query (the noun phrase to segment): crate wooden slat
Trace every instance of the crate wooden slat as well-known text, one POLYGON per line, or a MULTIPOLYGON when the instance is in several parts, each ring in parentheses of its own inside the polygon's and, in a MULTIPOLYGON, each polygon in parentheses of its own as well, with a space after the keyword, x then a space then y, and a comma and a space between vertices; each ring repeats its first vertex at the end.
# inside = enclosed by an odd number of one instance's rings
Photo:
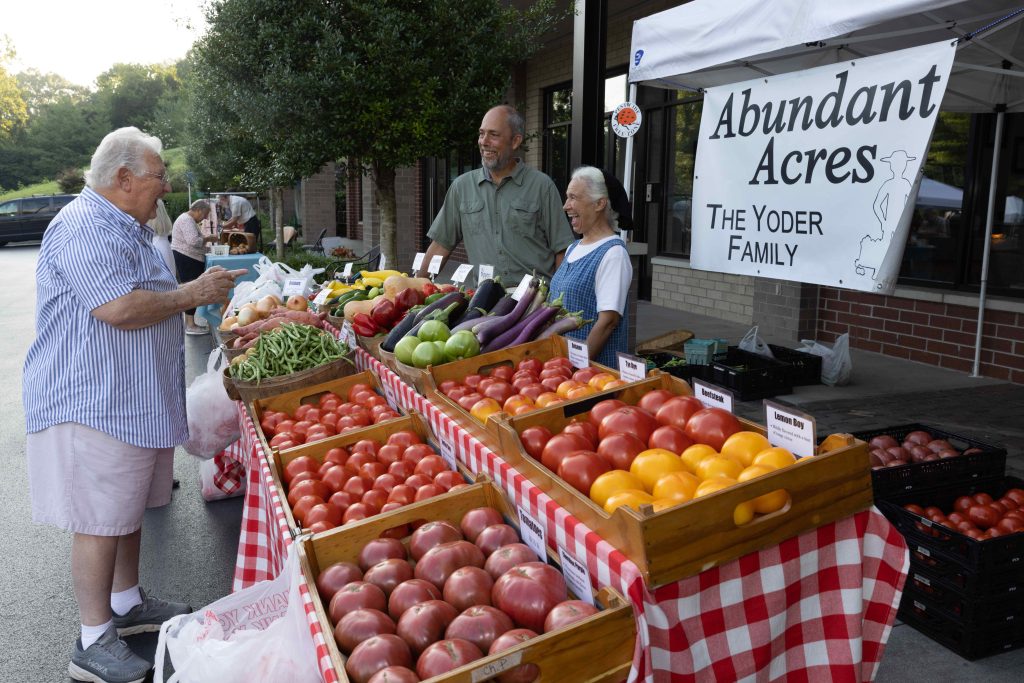
MULTIPOLYGON (((863 510, 873 503, 866 443, 859 441, 826 454, 803 459, 789 467, 657 513, 646 505, 641 513, 623 505, 611 515, 523 451, 518 435, 526 428, 541 424, 557 434, 574 416, 586 414, 580 405, 562 404, 500 421, 501 456, 562 506, 622 552, 639 567, 648 585, 652 588, 670 583, 783 541, 798 534, 863 510), (738 527, 733 521, 733 511, 738 504, 782 488, 790 494, 790 502, 782 509, 738 527)), ((651 389, 664 388, 680 394, 682 382, 665 374, 615 391, 615 397, 631 405, 651 389)), ((765 434, 764 428, 741 418, 743 428, 765 434)))
MULTIPOLYGON (((496 655, 488 656, 441 676, 429 679, 433 683, 476 683, 491 677, 482 675, 485 669, 493 675, 501 671, 501 662, 530 663, 540 666, 542 680, 613 681, 621 681, 629 674, 636 634, 632 606, 613 588, 603 588, 594 595, 604 608, 599 613, 559 631, 541 635, 496 655)), ((463 513, 480 506, 491 506, 501 511, 509 524, 517 528, 516 515, 499 489, 489 481, 482 481, 467 488, 320 534, 303 537, 299 541, 302 568, 331 658, 342 681, 348 681, 344 666, 345 659, 333 639, 333 630, 326 606, 318 595, 315 580, 321 569, 339 561, 356 561, 360 549, 368 542, 379 537, 384 531, 419 520, 446 520, 458 527, 463 513)))

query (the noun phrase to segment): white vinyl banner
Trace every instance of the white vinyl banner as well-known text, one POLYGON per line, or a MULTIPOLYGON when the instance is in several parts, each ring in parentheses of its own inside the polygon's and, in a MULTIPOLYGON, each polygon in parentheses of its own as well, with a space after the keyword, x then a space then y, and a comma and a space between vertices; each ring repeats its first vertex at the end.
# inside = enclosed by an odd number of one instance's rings
POLYGON ((710 89, 705 92, 694 175, 691 266, 697 269, 827 285, 890 294, 895 285, 915 201, 919 175, 956 51, 952 40, 934 44, 710 89))

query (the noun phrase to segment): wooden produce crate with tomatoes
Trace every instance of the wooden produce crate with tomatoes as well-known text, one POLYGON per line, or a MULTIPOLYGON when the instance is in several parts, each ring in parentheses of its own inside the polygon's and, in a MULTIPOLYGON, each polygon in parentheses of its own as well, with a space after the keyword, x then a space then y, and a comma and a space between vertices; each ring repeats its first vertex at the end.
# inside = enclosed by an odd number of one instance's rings
POLYGON ((475 437, 493 450, 499 446, 497 422, 509 416, 560 402, 597 394, 611 382, 610 390, 621 384, 618 371, 594 363, 587 369, 574 371, 568 359, 567 341, 559 335, 547 338, 458 361, 430 367, 427 372, 427 396, 475 437), (558 394, 561 384, 575 376, 583 379, 578 386, 567 386, 558 394), (500 380, 494 388, 479 388, 488 377, 500 380), (475 409, 476 402, 485 398, 491 399, 475 409))
POLYGON ((764 428, 717 409, 704 410, 683 381, 664 374, 624 387, 613 393, 512 417, 500 423, 502 457, 583 522, 615 546, 639 567, 649 587, 661 586, 737 558, 871 506, 872 498, 866 444, 850 439, 830 452, 797 460, 787 450, 769 447, 764 428))
POLYGON ((342 681, 364 683, 383 665, 402 665, 420 676, 409 680, 467 683, 526 673, 525 680, 622 681, 629 673, 637 633, 631 605, 613 587, 590 592, 598 611, 576 602, 558 602, 576 597, 568 591, 553 559, 541 563, 529 548, 517 541, 516 515, 494 483, 485 481, 342 528, 300 539, 300 561, 332 661, 342 681))
POLYGON ((440 455, 432 432, 422 416, 414 412, 407 416, 283 451, 272 449, 272 476, 290 528, 295 531, 310 529, 315 532, 342 525, 446 492, 456 486, 471 483, 474 478, 462 465, 447 462, 440 455))
POLYGON ((376 376, 367 370, 350 376, 313 385, 252 401, 248 407, 259 437, 267 454, 272 447, 284 451, 317 440, 399 417, 399 413, 393 408, 376 376))

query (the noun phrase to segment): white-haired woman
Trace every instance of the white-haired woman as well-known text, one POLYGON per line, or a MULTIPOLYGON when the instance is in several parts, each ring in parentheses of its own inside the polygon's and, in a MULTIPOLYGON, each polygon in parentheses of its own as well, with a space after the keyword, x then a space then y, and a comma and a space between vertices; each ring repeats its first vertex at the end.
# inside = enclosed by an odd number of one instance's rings
POLYGON ((615 177, 594 167, 582 166, 575 170, 566 191, 565 209, 573 229, 582 238, 568 247, 563 261, 551 280, 550 290, 553 297, 563 296, 563 307, 570 311, 582 310, 585 319, 592 321, 569 333, 570 337, 586 340, 590 357, 593 361, 617 368, 617 351, 628 352, 626 300, 633 273, 625 243, 617 234, 620 213, 627 216, 630 211, 625 191, 615 177))
MULTIPOLYGON (((183 284, 194 280, 204 273, 205 267, 205 243, 211 241, 215 241, 218 237, 211 235, 203 235, 198 225, 210 215, 211 205, 207 200, 200 199, 193 202, 188 211, 180 215, 173 224, 171 246, 176 268, 178 281, 183 284)), ((189 335, 202 335, 208 333, 208 329, 197 325, 195 319, 196 308, 191 308, 185 311, 186 328, 185 333, 189 335)))

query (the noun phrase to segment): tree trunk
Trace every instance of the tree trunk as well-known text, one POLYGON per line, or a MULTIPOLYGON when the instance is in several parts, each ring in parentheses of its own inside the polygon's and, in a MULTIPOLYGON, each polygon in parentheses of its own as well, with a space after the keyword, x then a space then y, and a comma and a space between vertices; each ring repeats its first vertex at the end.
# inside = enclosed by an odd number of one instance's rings
POLYGON ((285 249, 283 229, 283 188, 280 186, 273 186, 272 191, 273 216, 272 220, 275 228, 277 260, 279 262, 283 261, 285 256, 285 249))
POLYGON ((393 167, 374 163, 373 168, 373 176, 376 192, 376 200, 380 214, 380 246, 382 255, 386 258, 386 267, 400 270, 397 258, 397 227, 395 183, 395 171, 393 167))

